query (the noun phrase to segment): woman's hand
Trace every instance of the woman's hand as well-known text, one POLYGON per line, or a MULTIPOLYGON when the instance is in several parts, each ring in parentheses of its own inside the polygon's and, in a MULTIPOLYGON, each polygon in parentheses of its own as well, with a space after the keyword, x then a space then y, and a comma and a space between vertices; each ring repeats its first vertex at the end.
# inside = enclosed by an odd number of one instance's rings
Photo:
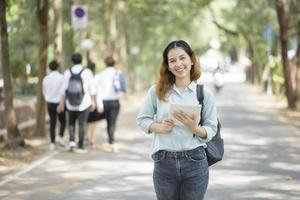
POLYGON ((164 118, 161 124, 160 125, 160 130, 159 132, 163 133, 167 133, 171 132, 171 128, 172 129, 174 125, 174 121, 170 118, 164 118))
POLYGON ((197 121, 196 123, 195 118, 196 117, 192 116, 192 119, 189 115, 182 111, 178 111, 180 112, 174 112, 173 115, 176 119, 183 123, 185 127, 189 129, 192 133, 194 133, 198 126, 197 121))

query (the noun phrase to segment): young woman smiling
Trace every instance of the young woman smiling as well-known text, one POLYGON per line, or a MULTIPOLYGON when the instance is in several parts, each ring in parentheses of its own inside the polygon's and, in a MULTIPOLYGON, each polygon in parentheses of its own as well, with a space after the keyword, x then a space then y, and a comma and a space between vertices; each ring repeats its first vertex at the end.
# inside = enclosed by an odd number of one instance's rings
POLYGON ((194 118, 189 116, 184 110, 176 113, 169 113, 171 103, 194 105, 199 105, 196 94, 197 81, 200 77, 201 73, 199 64, 194 53, 189 44, 182 40, 178 40, 170 42, 163 52, 163 58, 160 67, 160 75, 157 84, 149 89, 147 96, 137 118, 137 122, 143 131, 153 136, 151 148, 151 155, 154 161, 154 167, 153 178, 156 195, 158 200, 194 200, 203 199, 208 185, 208 179, 209 175, 208 166, 205 150, 206 143, 216 134, 217 128, 217 115, 214 98, 211 92, 205 86, 202 119, 202 126, 198 125, 194 118), (175 125, 173 120, 170 117, 171 114, 184 125, 175 125))

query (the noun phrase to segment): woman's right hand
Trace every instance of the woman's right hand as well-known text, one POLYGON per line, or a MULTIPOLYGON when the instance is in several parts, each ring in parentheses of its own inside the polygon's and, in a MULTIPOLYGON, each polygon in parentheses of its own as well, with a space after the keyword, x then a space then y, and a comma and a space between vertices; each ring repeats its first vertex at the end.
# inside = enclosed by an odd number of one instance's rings
POLYGON ((174 125, 174 121, 170 118, 164 118, 161 123, 159 123, 155 122, 151 124, 149 129, 149 133, 170 133, 174 125))
POLYGON ((161 124, 160 125, 160 131, 158 132, 163 133, 170 133, 172 129, 174 126, 174 121, 170 118, 164 118, 161 124))

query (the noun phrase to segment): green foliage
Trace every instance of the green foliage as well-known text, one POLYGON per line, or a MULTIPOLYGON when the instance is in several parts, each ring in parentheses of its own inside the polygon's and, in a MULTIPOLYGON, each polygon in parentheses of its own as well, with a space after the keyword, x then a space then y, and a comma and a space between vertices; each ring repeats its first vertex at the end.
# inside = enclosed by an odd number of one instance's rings
POLYGON ((13 90, 15 94, 20 95, 35 95, 37 91, 37 84, 31 83, 29 83, 25 80, 27 79, 18 79, 14 85, 13 86, 13 90))
MULTIPOLYGON (((203 14, 204 8, 212 1, 181 1, 177 0, 159 1, 128 1, 127 8, 130 10, 128 18, 130 24, 128 28, 130 37, 129 40, 131 48, 135 46, 140 48, 139 63, 130 62, 136 67, 135 74, 143 80, 147 80, 147 83, 153 83, 157 72, 159 62, 160 63, 162 56, 162 51, 167 44, 172 40, 183 39, 189 42, 196 51, 199 52, 204 49, 207 45, 208 40, 200 34, 204 30, 202 25, 206 19, 203 18, 204 12, 203 14)), ((207 29, 209 25, 204 28, 207 29)))
POLYGON ((26 63, 25 61, 21 59, 16 57, 12 57, 10 64, 11 66, 12 71, 11 69, 12 77, 15 78, 20 78, 25 76, 26 74, 26 63))
MULTIPOLYGON (((14 78, 18 77, 25 76, 25 67, 26 63, 30 63, 32 66, 36 66, 38 54, 38 43, 39 39, 38 32, 36 24, 35 7, 35 1, 20 0, 18 1, 11 1, 8 11, 8 30, 9 38, 10 58, 11 62, 12 74, 14 78)), ((37 71, 37 69, 33 69, 33 71, 37 71)))

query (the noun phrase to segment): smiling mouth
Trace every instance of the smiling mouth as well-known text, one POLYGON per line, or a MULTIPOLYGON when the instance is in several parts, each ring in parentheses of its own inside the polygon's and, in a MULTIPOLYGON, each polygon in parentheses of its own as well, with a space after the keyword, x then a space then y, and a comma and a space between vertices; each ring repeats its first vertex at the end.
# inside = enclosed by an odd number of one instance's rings
POLYGON ((181 72, 186 68, 184 67, 176 69, 176 72, 181 72))

